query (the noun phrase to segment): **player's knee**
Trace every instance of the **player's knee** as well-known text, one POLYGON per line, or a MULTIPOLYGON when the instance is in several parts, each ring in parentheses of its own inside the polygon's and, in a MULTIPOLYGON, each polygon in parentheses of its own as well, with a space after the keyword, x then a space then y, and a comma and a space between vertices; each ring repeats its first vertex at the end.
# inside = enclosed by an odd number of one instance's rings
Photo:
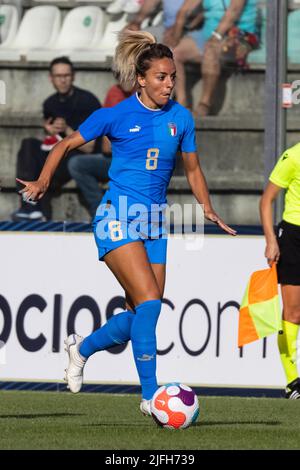
POLYGON ((292 323, 299 324, 300 324, 300 305, 296 305, 298 306, 289 307, 288 309, 285 309, 284 314, 285 320, 286 320, 292 323))
POLYGON ((136 306, 148 301, 155 300, 161 300, 161 294, 157 286, 150 287, 148 286, 147 288, 143 289, 143 291, 138 293, 134 293, 134 295, 132 295, 133 301, 135 305, 136 306))

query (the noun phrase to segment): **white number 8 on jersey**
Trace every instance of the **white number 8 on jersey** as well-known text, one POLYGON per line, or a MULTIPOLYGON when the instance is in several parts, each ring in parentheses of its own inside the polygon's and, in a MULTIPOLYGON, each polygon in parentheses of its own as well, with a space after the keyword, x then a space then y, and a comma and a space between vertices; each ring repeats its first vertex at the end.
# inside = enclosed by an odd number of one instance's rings
POLYGON ((123 234, 121 229, 121 225, 120 221, 110 221, 108 227, 110 232, 110 236, 112 241, 119 241, 123 239, 123 234))
POLYGON ((156 170, 157 168, 158 163, 159 149, 155 148, 150 148, 149 150, 148 148, 146 163, 146 169, 149 170, 156 170))

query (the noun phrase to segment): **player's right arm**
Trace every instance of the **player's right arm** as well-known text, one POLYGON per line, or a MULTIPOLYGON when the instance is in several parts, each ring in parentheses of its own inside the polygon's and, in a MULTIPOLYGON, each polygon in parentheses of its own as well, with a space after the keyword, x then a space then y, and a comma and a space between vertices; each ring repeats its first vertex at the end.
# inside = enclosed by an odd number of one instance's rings
POLYGON ((52 177, 60 162, 69 152, 103 135, 107 135, 110 136, 110 129, 113 113, 114 113, 113 108, 102 108, 95 111, 80 125, 78 130, 66 137, 56 145, 49 154, 39 177, 37 181, 26 181, 18 179, 16 180, 25 186, 21 191, 24 200, 31 200, 33 201, 41 199, 47 190, 51 181, 52 177))
POLYGON ((24 185, 24 187, 20 192, 23 196, 25 200, 30 200, 34 201, 42 198, 48 188, 54 173, 62 159, 67 155, 69 151, 73 150, 85 144, 86 140, 82 136, 79 131, 77 131, 66 137, 63 140, 56 144, 49 154, 39 177, 37 181, 25 181, 17 178, 17 181, 24 185))
POLYGON ((270 267, 274 262, 278 262, 280 256, 280 252, 275 233, 273 225, 273 217, 272 206, 277 196, 282 188, 278 186, 271 182, 269 182, 261 198, 260 203, 260 215, 266 241, 265 256, 270 267))

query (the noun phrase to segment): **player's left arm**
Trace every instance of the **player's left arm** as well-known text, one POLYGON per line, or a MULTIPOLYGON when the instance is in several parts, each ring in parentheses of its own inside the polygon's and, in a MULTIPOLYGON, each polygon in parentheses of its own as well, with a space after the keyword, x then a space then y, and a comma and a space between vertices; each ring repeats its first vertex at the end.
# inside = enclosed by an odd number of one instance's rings
POLYGON ((188 182, 194 195, 197 200, 203 207, 205 218, 215 223, 226 232, 232 235, 236 235, 236 231, 231 228, 225 224, 221 218, 217 215, 212 206, 207 185, 206 180, 201 168, 199 161, 198 156, 196 152, 182 152, 182 155, 185 172, 188 182))

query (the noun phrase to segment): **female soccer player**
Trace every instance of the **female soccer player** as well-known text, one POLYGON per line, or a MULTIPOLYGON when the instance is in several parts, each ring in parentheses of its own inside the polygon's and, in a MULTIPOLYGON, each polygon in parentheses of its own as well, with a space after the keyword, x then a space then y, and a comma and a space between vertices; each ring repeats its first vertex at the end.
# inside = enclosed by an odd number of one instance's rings
POLYGON ((300 321, 300 143, 284 152, 271 173, 268 184, 261 199, 260 206, 261 219, 266 239, 266 246, 265 255, 270 267, 274 262, 277 263, 278 280, 281 286, 283 305, 283 333, 278 335, 278 345, 282 364, 287 378, 286 399, 300 399, 300 381, 297 368, 297 339, 300 321), (282 188, 286 189, 285 204, 283 219, 278 225, 276 235, 273 227, 272 204, 282 188))
POLYGON ((204 205, 205 217, 231 235, 235 235, 235 231, 226 225, 213 210, 204 176, 201 170, 196 151, 194 124, 191 112, 169 98, 174 88, 176 72, 172 53, 168 47, 157 43, 151 33, 126 31, 121 34, 114 60, 115 72, 121 83, 137 85, 139 92, 112 108, 103 108, 96 111, 80 126, 78 130, 55 146, 48 158, 38 180, 34 182, 21 181, 25 186, 22 191, 27 199, 40 199, 46 191, 52 176, 62 158, 71 150, 102 135, 108 136, 112 143, 112 162, 109 173, 109 188, 102 199, 94 220, 94 233, 100 260, 104 260, 125 291, 128 310, 112 317, 103 327, 84 339, 74 334, 69 336, 65 342, 70 359, 65 378, 71 391, 75 393, 79 392, 83 379, 83 368, 87 359, 96 352, 131 340, 134 357, 142 389, 141 411, 148 415, 150 400, 157 388, 156 371, 156 325, 161 309, 165 277, 167 240, 161 223, 153 223, 153 219, 158 220, 161 205, 165 203, 167 189, 175 163, 178 147, 181 151, 188 182, 198 202, 204 205), (140 214, 138 224, 135 216, 137 210, 140 214))

